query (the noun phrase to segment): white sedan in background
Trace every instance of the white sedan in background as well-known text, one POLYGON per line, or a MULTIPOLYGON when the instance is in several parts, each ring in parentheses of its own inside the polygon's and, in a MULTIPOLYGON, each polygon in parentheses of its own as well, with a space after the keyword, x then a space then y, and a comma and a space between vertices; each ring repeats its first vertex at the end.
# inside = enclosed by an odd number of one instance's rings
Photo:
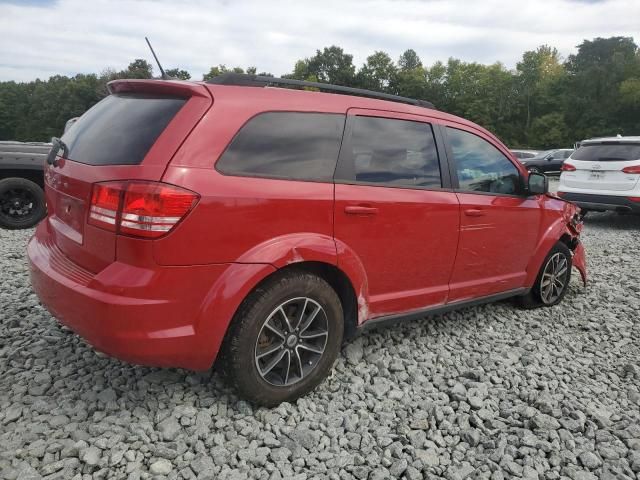
POLYGON ((583 141, 580 146, 563 164, 558 189, 558 195, 579 205, 583 211, 615 211, 621 213, 640 213, 640 136, 598 138, 583 141))

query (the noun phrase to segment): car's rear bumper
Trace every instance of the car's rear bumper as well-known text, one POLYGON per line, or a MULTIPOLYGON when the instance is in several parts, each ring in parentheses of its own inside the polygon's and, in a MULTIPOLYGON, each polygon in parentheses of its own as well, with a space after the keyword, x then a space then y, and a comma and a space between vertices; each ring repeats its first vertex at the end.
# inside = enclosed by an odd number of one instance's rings
POLYGON ((152 366, 179 367, 195 370, 205 370, 211 366, 217 352, 202 345, 214 345, 218 339, 204 339, 198 320, 201 309, 211 285, 229 266, 224 264, 189 267, 159 267, 151 269, 115 262, 97 274, 86 271, 67 258, 51 241, 45 228, 40 226, 27 246, 33 288, 46 308, 62 323, 84 338, 99 351, 128 362, 152 366))
POLYGON ((575 203, 584 210, 603 211, 614 211, 640 213, 640 202, 631 200, 628 196, 591 194, 568 192, 560 192, 556 193, 563 199, 575 203))

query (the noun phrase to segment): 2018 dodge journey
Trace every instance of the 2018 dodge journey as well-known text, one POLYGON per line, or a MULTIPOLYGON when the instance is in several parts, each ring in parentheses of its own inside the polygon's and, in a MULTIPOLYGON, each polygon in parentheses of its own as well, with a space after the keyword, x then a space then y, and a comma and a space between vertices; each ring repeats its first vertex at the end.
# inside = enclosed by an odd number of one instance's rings
POLYGON ((317 84, 246 75, 225 75, 208 83, 149 80, 120 80, 109 83, 111 94, 84 114, 60 140, 55 140, 45 173, 48 216, 40 223, 28 246, 33 287, 51 313, 101 351, 133 363, 201 370, 210 368, 217 358, 220 369, 244 397, 267 406, 294 399, 316 387, 331 369, 344 339, 370 327, 407 318, 416 318, 478 303, 518 296, 524 306, 552 306, 566 294, 573 264, 586 282, 584 250, 580 241, 581 219, 576 206, 548 193, 545 176, 528 172, 493 134, 468 121, 439 111, 426 102, 330 85, 319 86, 324 92, 289 88, 317 84))

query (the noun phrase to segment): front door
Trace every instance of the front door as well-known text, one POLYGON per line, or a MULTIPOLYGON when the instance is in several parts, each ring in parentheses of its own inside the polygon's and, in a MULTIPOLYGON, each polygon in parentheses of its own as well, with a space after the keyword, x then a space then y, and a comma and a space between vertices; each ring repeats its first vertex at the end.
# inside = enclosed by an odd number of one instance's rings
POLYGON ((350 110, 336 175, 335 196, 335 236, 337 241, 346 244, 360 259, 367 275, 369 298, 369 317, 402 312, 445 303, 448 293, 448 281, 453 267, 458 239, 459 221, 459 207, 456 195, 450 190, 448 170, 439 166, 444 153, 438 151, 432 126, 426 117, 371 110, 350 110))
POLYGON ((526 275, 526 267, 540 235, 541 209, 538 198, 524 195, 524 182, 518 169, 500 148, 481 132, 475 133, 447 126, 445 132, 449 147, 449 154, 452 166, 452 179, 460 202, 461 212, 460 238, 457 256, 450 283, 449 302, 453 302, 482 297, 523 287, 526 275))

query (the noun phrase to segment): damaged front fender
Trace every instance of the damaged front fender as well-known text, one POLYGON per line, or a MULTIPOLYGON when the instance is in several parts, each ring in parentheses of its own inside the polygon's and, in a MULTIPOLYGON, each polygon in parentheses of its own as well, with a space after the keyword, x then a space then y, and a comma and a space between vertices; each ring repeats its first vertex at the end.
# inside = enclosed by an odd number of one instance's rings
POLYGON ((584 287, 586 287, 587 283, 587 273, 586 256, 584 247, 582 243, 578 243, 576 247, 573 252, 573 266, 580 272, 584 287))

